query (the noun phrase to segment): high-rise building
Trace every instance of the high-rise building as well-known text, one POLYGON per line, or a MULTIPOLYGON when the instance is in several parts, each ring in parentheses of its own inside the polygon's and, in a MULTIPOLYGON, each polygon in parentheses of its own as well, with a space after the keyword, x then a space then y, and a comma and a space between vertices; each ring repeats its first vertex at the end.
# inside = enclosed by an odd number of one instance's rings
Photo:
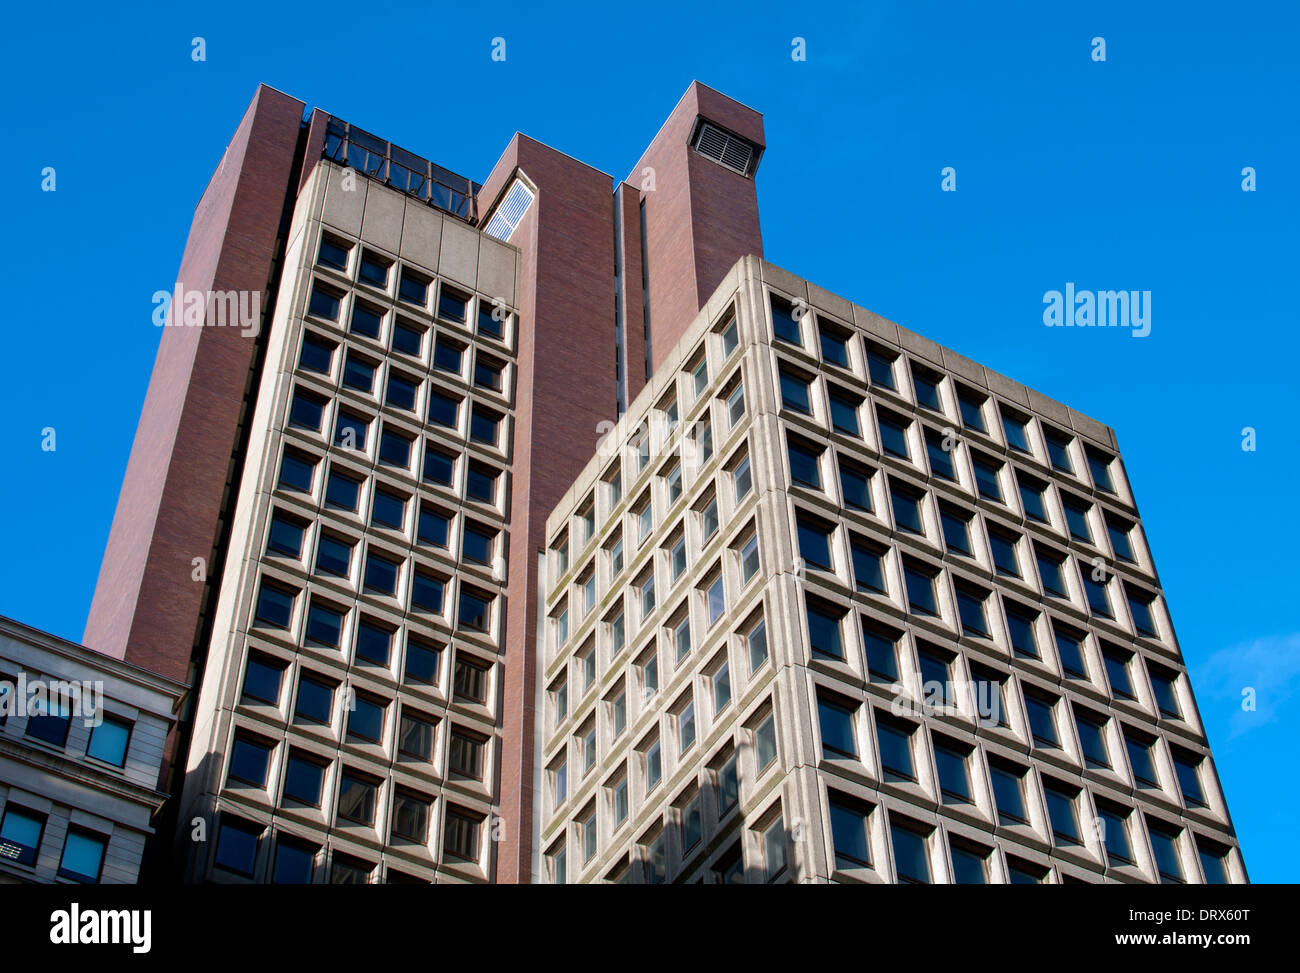
POLYGON ((1247 876, 1112 429, 756 257, 737 262, 548 520, 547 618, 539 663, 545 694, 539 731, 545 780, 538 828, 550 882, 1244 882, 1247 876))
POLYGON ((736 258, 761 251, 753 176, 763 147, 761 116, 704 86, 692 84, 625 183, 519 134, 481 186, 348 123, 263 86, 256 94, 196 211, 85 633, 87 646, 193 684, 163 770, 175 847, 160 851, 152 864, 194 880, 529 880, 534 870, 535 629, 546 516, 591 456, 602 429, 641 388, 736 258))
POLYGON ((1245 877, 1110 431, 763 263, 754 176, 765 147, 761 115, 695 82, 622 181, 518 133, 481 184, 265 86, 258 90, 196 210, 83 640, 90 647, 192 687, 164 748, 160 790, 169 793, 145 875, 222 882, 457 882, 764 876, 830 878, 838 851, 879 878, 909 875, 897 862, 925 851, 938 878, 967 844, 989 877, 1092 874, 1086 852, 1112 814, 1138 879, 1154 861, 1191 879, 1217 854, 1228 878, 1245 877), (887 710, 936 680, 958 709, 887 710), (995 685, 1003 692, 991 723, 962 722, 995 685), (889 643, 898 674, 885 685, 877 662, 889 643), (1146 753, 1150 784, 1125 777, 1146 753), (1058 737, 1031 748, 1026 728, 1058 737), (632 450, 617 467, 605 446, 632 450), (1070 808, 1079 851, 1067 849, 1070 808))

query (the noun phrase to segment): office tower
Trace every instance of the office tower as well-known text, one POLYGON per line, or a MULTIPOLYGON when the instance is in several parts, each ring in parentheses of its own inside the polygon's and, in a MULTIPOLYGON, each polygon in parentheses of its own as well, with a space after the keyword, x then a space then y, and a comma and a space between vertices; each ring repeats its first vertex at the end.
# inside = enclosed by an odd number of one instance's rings
POLYGON ((0 884, 71 882, 113 884, 136 882, 146 841, 154 832, 154 817, 167 795, 156 789, 164 744, 184 685, 0 616, 0 884))
POLYGON ((160 786, 174 793, 160 824, 176 841, 156 848, 148 873, 197 881, 530 881, 535 871, 535 635, 546 516, 591 456, 603 429, 636 394, 737 258, 761 251, 753 176, 764 146, 758 113, 693 83, 624 183, 520 134, 480 186, 366 131, 264 86, 258 90, 197 208, 83 640, 92 648, 192 685, 166 752, 160 786))
POLYGON ((538 665, 544 692, 538 732, 545 778, 538 824, 545 882, 1245 882, 1246 874, 1136 505, 1112 429, 752 255, 735 263, 548 519, 544 634, 538 665))

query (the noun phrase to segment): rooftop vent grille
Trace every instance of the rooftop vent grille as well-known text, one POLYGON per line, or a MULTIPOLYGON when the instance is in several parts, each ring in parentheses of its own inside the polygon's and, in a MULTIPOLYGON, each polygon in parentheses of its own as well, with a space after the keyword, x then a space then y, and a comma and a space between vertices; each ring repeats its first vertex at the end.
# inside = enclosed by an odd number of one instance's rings
POLYGON ((697 151, 721 165, 741 175, 748 175, 754 158, 754 147, 746 141, 730 134, 707 122, 701 122, 693 145, 697 151))
POLYGON ((522 181, 516 178, 484 230, 487 234, 507 242, 534 201, 535 195, 531 188, 522 181))

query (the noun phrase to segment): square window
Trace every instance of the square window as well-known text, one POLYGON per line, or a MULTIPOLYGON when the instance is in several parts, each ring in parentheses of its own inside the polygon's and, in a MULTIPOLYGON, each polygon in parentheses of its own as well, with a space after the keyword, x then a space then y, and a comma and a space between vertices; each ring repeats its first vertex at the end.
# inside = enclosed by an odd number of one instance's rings
POLYGON ((313 485, 316 460, 306 456, 286 451, 282 460, 278 485, 284 489, 306 493, 310 493, 313 485))
POLYGON ((956 482, 957 477, 952 450, 945 448, 945 437, 932 430, 927 430, 925 436, 927 454, 929 459, 930 471, 932 476, 956 482))
POLYGON ((728 419, 730 428, 735 428, 743 417, 745 413, 744 385, 737 384, 727 397, 727 407, 728 419))
POLYGON ((352 701, 353 707, 349 713, 347 730, 349 738, 377 744, 382 738, 385 721, 385 707, 380 701, 357 694, 352 701))
POLYGON ((1016 548, 1018 539, 1014 536, 990 529, 989 534, 990 547, 996 572, 1000 575, 1018 578, 1022 577, 1016 548))
POLYGON ((768 653, 765 624, 761 618, 749 631, 744 638, 749 657, 751 674, 756 670, 767 660, 768 653))
POLYGON ((1089 506, 1078 501, 1066 498, 1062 501, 1068 528, 1072 538, 1085 542, 1092 543, 1091 531, 1088 524, 1088 514, 1089 506))
POLYGON ((358 274, 360 280, 375 287, 382 289, 387 289, 389 272, 392 262, 367 249, 363 249, 358 274))
POLYGON ((501 420, 499 415, 479 406, 475 405, 471 415, 470 428, 470 440, 492 446, 498 446, 499 429, 501 420))
POLYGON ((1106 718, 1082 711, 1076 707, 1076 726, 1080 741, 1082 751, 1087 767, 1095 769, 1110 769, 1111 763, 1105 737, 1106 718))
POLYGON ((326 402, 320 397, 300 389, 296 389, 291 403, 289 422, 290 426, 318 432, 321 428, 326 402))
POLYGON ((1055 718, 1055 701, 1032 694, 1025 693, 1025 704, 1030 728, 1034 742, 1039 747, 1049 749, 1059 749, 1060 745, 1055 718))
POLYGON ((1020 495, 1025 514, 1030 519, 1042 523, 1048 523, 1044 495, 1045 486, 1027 477, 1020 477, 1018 482, 1020 495))
POLYGON ((1028 821, 1024 798, 1024 785, 1025 769, 990 757, 989 762, 990 777, 998 816, 998 823, 1002 826, 1024 825, 1028 821))
POLYGON ((135 725, 125 719, 105 715, 104 721, 90 731, 90 742, 86 746, 86 756, 119 767, 126 764, 126 750, 131 740, 131 728, 135 725))
POLYGON ((439 292, 437 313, 439 317, 455 323, 464 324, 467 320, 468 297, 443 284, 440 288, 439 292))
POLYGON ((11 801, 6 804, 4 815, 0 823, 0 846, 4 848, 6 857, 20 864, 34 867, 38 853, 46 822, 46 816, 20 807, 11 801))
POLYGON ((1089 467, 1094 484, 1097 489, 1113 494, 1116 492, 1110 470, 1111 459, 1093 450, 1087 449, 1087 456, 1089 467))
POLYGON ((393 351, 399 353, 418 358, 422 353, 424 329, 413 323, 400 321, 393 327, 391 346, 393 351))
POLYGON ((752 479, 749 459, 747 455, 735 468, 732 475, 737 505, 748 494, 752 486, 752 479))
POLYGON ((466 494, 469 499, 495 505, 498 475, 497 471, 490 467, 476 462, 470 462, 468 472, 466 490, 466 494))
POLYGON ((970 751, 953 741, 943 737, 935 736, 934 757, 941 793, 946 804, 973 804, 969 772, 967 763, 970 751))
POLYGON ((896 872, 900 882, 911 884, 928 884, 931 880, 930 875, 928 837, 915 826, 896 820, 891 820, 891 841, 893 846, 896 872))
POLYGON ((788 409, 806 415, 812 415, 810 381, 804 377, 782 369, 780 373, 780 383, 783 406, 788 409))
POLYGON ((883 450, 888 454, 905 459, 910 459, 910 452, 907 441, 907 431, 909 423, 902 419, 881 411, 878 416, 879 434, 883 450))
POLYGON ((428 838, 428 826, 431 804, 429 800, 409 792, 397 790, 394 797, 392 833, 396 836, 424 844, 428 838))
POLYGON ((301 557, 303 541, 307 523, 276 510, 272 515, 267 544, 268 553, 282 554, 296 559, 301 557))
POLYGON ((1027 419, 1015 415, 1004 410, 1002 414, 1003 426, 1008 446, 1013 450, 1027 454, 1031 452, 1028 440, 1027 419))
POLYGON ((850 362, 848 346, 849 334, 824 322, 818 321, 819 329, 820 347, 823 360, 828 363, 844 368, 850 368, 850 362))
POLYGON ((492 599, 488 594, 472 588, 463 587, 460 596, 458 616, 458 624, 460 628, 487 634, 490 628, 492 599))
POLYGON ((986 398, 970 389, 958 387, 958 401, 963 425, 967 428, 986 433, 987 429, 983 415, 983 408, 986 398))
POLYGON ((796 515, 798 549, 799 555, 807 566, 827 571, 834 571, 831 552, 831 541, 834 525, 801 513, 796 515))
POLYGON ((870 811, 868 806, 834 795, 829 799, 829 811, 836 868, 871 867, 870 838, 868 819, 870 811))
POLYGON ((973 555, 969 529, 970 515, 961 511, 941 505, 940 510, 940 519, 944 538, 945 546, 948 551, 969 557, 973 555))
POLYGON ((1077 791, 1065 785, 1045 778, 1044 785, 1044 793, 1054 837, 1058 845, 1077 845, 1081 843, 1075 805, 1077 791))
POLYGON ((337 815, 340 819, 366 825, 373 825, 377 791, 377 787, 370 781, 350 773, 344 773, 341 778, 337 815))
POLYGON ((355 656, 357 660, 368 662, 386 667, 390 664, 393 630, 369 620, 364 619, 358 624, 355 656))
POLYGON ((986 848, 955 839, 950 839, 953 878, 955 884, 986 884, 989 880, 989 863, 990 851, 986 848))
POLYGON ((428 298, 429 279, 407 267, 403 267, 401 271, 398 292, 398 296, 401 301, 421 307, 427 306, 428 298))
POLYGON ((868 622, 864 617, 862 625, 865 652, 870 682, 892 684, 900 681, 897 654, 898 635, 868 622))
POLYGON ((352 245, 326 237, 322 237, 318 258, 318 264, 346 272, 352 245))
POLYGON ((343 613, 314 600, 308 612, 306 635, 309 641, 336 648, 340 645, 343 617, 343 613))
POLYGON ((1178 678, 1177 673, 1163 669, 1151 664, 1148 669, 1156 702, 1161 715, 1173 719, 1181 719, 1181 711, 1177 698, 1176 685, 1178 678))
POLYGON ((405 678, 411 681, 431 685, 437 684, 440 651, 434 646, 412 638, 408 638, 407 650, 404 671, 405 678))
POLYGON ((381 488, 376 488, 372 502, 371 525, 388 527, 398 530, 402 529, 405 518, 406 498, 397 495, 381 488))
POLYGON ((1130 612, 1135 628, 1139 635, 1155 638, 1159 638, 1152 610, 1154 596, 1145 594, 1125 585, 1125 591, 1130 612))
POLYGON ((994 502, 1003 503, 1003 498, 1000 477, 1002 464, 976 454, 972 458, 977 489, 980 496, 994 502))
POLYGON ((855 707, 819 695, 817 703, 823 754, 828 757, 836 757, 856 759, 858 755, 855 725, 855 707))
POLYGON ((257 605, 256 616, 257 621, 276 628, 288 629, 292 616, 295 593, 285 588, 280 587, 267 581, 263 581, 260 591, 257 605))
POLYGON ((895 356, 870 346, 867 351, 868 368, 870 379, 872 385, 896 391, 896 382, 894 376, 893 365, 895 356))
POLYGON ((434 724, 431 720, 418 717, 404 710, 399 725, 398 746, 400 754, 428 762, 433 759, 434 749, 434 724))
POLYGON ((253 876, 262 829, 255 825, 223 814, 219 829, 214 864, 219 867, 249 877, 253 876))
POLYGON ((504 334, 505 323, 508 319, 509 313, 506 308, 489 306, 485 301, 480 300, 478 306, 478 332, 498 340, 503 338, 504 334))
POLYGON ((913 613, 934 616, 939 613, 934 588, 934 576, 921 567, 908 563, 905 567, 904 572, 909 604, 909 608, 913 613))
POLYGON ((1131 812, 1127 809, 1098 800, 1095 804, 1101 839, 1106 852, 1108 866, 1117 867, 1135 864, 1128 833, 1128 821, 1131 812))
POLYGON ((924 533, 921 509, 921 495, 897 483, 890 483, 891 506, 894 514, 895 526, 900 530, 918 534, 924 533))
POLYGON ((985 607, 988 593, 959 583, 955 588, 960 620, 963 634, 969 637, 980 638, 989 638, 990 636, 985 607))
POLYGON ((336 420, 336 426, 334 440, 334 445, 351 450, 364 451, 366 447, 369 427, 369 420, 358 415, 340 410, 336 420))
POLYGON ((329 375, 332 368, 332 358, 336 346, 317 337, 309 332, 304 337, 300 352, 299 365, 301 369, 315 372, 325 375, 329 375))
POLYGON ((839 463, 840 471, 840 479, 843 496, 844 505, 849 508, 869 512, 873 510, 870 481, 872 475, 866 470, 841 459, 839 463))
POLYGON ((1073 473, 1073 467, 1069 452, 1069 440, 1059 434, 1049 431, 1045 435, 1046 443, 1051 464, 1056 470, 1066 473, 1073 473))
POLYGON ((916 775, 911 743, 915 727, 910 724, 887 717, 878 711, 877 716, 877 737, 882 769, 886 780, 897 781, 916 781, 916 775))
POLYGON ((484 565, 491 565, 494 555, 497 535, 497 531, 470 525, 466 525, 463 546, 465 559, 484 565))
POLYGON ((316 561, 316 573, 345 577, 349 576, 353 544, 335 536, 322 533, 319 540, 316 561))
POLYGON ((859 420, 859 409, 862 401, 849 398, 844 395, 832 392, 829 397, 832 425, 835 431, 854 437, 861 437, 861 430, 859 420))
POLYGON ((1152 787, 1159 787, 1157 775, 1152 754, 1153 740, 1140 732, 1130 730, 1126 728, 1123 734, 1127 756, 1136 784, 1152 787))
MULTIPOLYGON (((351 333, 374 339, 378 339, 381 328, 383 311, 356 300, 353 307, 349 328, 351 333)), ((364 390, 369 391, 368 387, 364 390)))
POLYGON ((851 544, 851 549, 855 584, 858 591, 869 591, 884 594, 886 590, 884 570, 884 551, 863 540, 854 539, 851 544))
POLYGON ((413 574, 411 592, 411 604, 412 610, 422 610, 441 615, 444 610, 445 581, 420 570, 416 570, 413 574))
POLYGON ((1038 614, 1012 605, 1008 603, 1006 609, 1009 640, 1015 654, 1025 657, 1037 659, 1041 656, 1036 642, 1035 627, 1038 614))
POLYGON ((464 353, 464 346, 440 335, 436 341, 433 358, 433 368, 459 376, 462 372, 464 353))
POLYGON ((313 287, 309 301, 308 314, 330 321, 337 321, 341 302, 341 295, 316 283, 313 287))
POLYGON ((325 766, 299 751, 291 751, 286 766, 284 788, 284 797, 314 807, 320 807, 324 784, 325 766))
POLYGON ((386 389, 385 402, 391 407, 405 411, 414 411, 418 382, 405 376, 390 372, 386 389))
POLYGON ((1083 634, 1058 624, 1053 625, 1056 647, 1063 671, 1066 676, 1081 679, 1088 679, 1084 659, 1083 634))
POLYGON ((913 364, 912 368, 914 389, 918 406, 942 413, 943 409, 940 393, 940 386, 943 378, 937 374, 921 368, 913 364))
POLYGON ((266 785, 272 748, 258 740, 237 736, 232 743, 228 778, 262 787, 266 785))
POLYGON ((368 590, 388 595, 394 595, 396 591, 399 566, 399 562, 379 554, 372 549, 368 554, 366 561, 364 577, 364 586, 368 590))
POLYGON ((325 506, 334 507, 340 510, 350 510, 355 511, 361 499, 361 481, 355 477, 331 468, 329 478, 325 485, 325 506))
POLYGON ((774 335, 779 340, 798 346, 802 345, 800 320, 807 312, 802 310, 796 319, 794 306, 779 298, 773 296, 771 300, 771 309, 774 335))
POLYGON ((843 661, 845 657, 841 622, 845 612, 830 603, 808 597, 807 616, 810 639, 810 649, 814 657, 820 657, 843 661))

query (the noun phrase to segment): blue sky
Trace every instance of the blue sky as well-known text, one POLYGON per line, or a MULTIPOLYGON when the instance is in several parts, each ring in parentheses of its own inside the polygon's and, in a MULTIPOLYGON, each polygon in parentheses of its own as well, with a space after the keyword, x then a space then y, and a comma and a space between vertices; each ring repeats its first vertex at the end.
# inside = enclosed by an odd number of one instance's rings
POLYGON ((1300 99, 1293 47, 1300 16, 1293 5, 812 3, 571 6, 495 3, 489 12, 421 4, 314 2, 308 14, 238 0, 220 5, 15 7, 0 43, 9 101, 3 171, 6 380, 0 390, 5 477, 0 478, 0 612, 72 639, 80 638, 160 333, 151 323, 153 291, 172 287, 194 206, 260 80, 480 181, 517 129, 622 177, 694 77, 764 112, 768 146, 757 178, 767 258, 1115 427, 1254 881, 1300 879, 1293 825, 1300 796, 1294 752, 1300 726, 1300 616, 1294 555, 1281 540, 1296 533, 1297 453, 1287 436, 1298 406, 1296 281, 1300 99), (1042 327, 1043 294, 1071 281, 1079 288, 1152 291, 1152 334, 1042 327), (942 167, 956 168, 957 192, 940 192, 942 167), (40 191, 42 167, 55 166, 57 191, 40 191), (1243 166, 1256 168, 1257 192, 1241 191, 1243 166), (191 61, 192 37, 205 38, 207 61, 191 61), (42 428, 56 429, 57 450, 40 450, 42 428), (1242 687, 1257 690, 1256 711, 1241 710, 1242 687), (492 38, 506 38, 506 61, 491 60, 492 38), (807 60, 791 60, 792 38, 806 39, 807 60), (1094 36, 1105 37, 1106 62, 1091 60, 1094 36), (1245 426, 1258 432, 1255 452, 1240 448, 1245 426))

